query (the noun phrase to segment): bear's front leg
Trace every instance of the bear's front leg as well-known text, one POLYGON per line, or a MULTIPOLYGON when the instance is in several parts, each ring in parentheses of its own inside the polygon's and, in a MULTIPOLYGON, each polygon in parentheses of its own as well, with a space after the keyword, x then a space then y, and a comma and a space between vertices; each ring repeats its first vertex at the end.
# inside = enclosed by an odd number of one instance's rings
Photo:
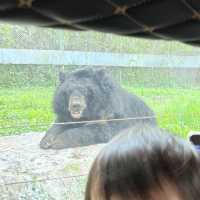
POLYGON ((67 127, 65 127, 62 125, 57 124, 53 124, 46 133, 45 135, 40 142, 40 148, 45 149, 50 149, 54 143, 54 142, 58 136, 64 132, 66 128, 67 127))
POLYGON ((99 125, 94 124, 90 125, 85 125, 81 127, 77 128, 70 129, 66 130, 60 134, 57 135, 52 142, 50 149, 57 149, 72 148, 76 147, 92 145, 96 144, 105 143, 109 141, 111 139, 110 134, 110 130, 109 126, 105 125, 99 125))

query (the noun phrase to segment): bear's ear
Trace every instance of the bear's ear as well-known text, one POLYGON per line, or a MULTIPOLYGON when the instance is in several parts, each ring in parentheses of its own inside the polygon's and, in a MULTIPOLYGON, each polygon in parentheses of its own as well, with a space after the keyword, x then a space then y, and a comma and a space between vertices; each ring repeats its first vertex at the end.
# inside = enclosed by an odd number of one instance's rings
POLYGON ((61 72, 59 72, 59 80, 61 85, 65 80, 66 76, 65 73, 61 72))
POLYGON ((78 70, 74 72, 74 75, 79 78, 81 78, 92 77, 93 73, 93 72, 92 68, 90 68, 86 67, 88 68, 83 68, 78 70))
POLYGON ((114 84, 111 77, 109 76, 107 71, 104 69, 98 69, 97 71, 96 69, 95 75, 95 79, 97 83, 101 88, 104 92, 108 93, 114 88, 114 84))
POLYGON ((98 70, 94 70, 95 75, 95 79, 99 82, 104 79, 105 79, 106 75, 106 70, 104 69, 96 69, 98 70))

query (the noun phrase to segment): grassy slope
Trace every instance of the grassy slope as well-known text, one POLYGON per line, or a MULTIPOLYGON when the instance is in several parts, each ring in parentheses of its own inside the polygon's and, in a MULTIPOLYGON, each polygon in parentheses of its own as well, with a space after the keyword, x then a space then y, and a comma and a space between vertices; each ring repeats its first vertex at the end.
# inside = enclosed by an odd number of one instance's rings
MULTIPOLYGON (((12 128, 8 128, 0 129, 0 135, 7 135, 26 132, 31 131, 43 131, 47 129, 48 125, 43 127, 31 126, 27 124, 41 123, 50 124, 54 117, 51 106, 53 92, 53 88, 31 88, 27 89, 0 89, 0 127, 7 126, 13 126, 12 128), (23 125, 23 127, 14 127, 19 125, 23 125)), ((182 89, 145 88, 141 88, 125 87, 129 92, 133 92, 142 97, 149 106, 156 112, 160 126, 168 129, 185 137, 189 130, 200 130, 200 125, 198 121, 200 117, 200 91, 196 90, 182 89)))

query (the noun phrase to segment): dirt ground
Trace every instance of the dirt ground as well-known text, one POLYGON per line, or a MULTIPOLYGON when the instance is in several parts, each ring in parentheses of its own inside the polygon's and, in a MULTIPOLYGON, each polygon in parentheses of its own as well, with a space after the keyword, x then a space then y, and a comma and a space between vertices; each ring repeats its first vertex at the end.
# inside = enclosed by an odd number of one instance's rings
POLYGON ((28 133, 24 135, 0 137, 0 199, 3 200, 51 200, 55 199, 56 200, 75 200, 84 199, 84 191, 88 172, 92 162, 97 154, 104 145, 103 144, 71 149, 59 150, 43 150, 39 148, 39 142, 45 133, 28 133))

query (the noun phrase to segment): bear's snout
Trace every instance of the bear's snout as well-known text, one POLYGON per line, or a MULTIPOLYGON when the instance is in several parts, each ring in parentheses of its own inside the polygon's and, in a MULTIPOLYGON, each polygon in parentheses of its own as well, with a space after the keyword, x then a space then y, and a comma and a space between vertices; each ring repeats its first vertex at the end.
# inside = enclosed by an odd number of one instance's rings
POLYGON ((82 117, 82 114, 86 107, 86 103, 85 98, 84 96, 77 96, 71 95, 69 99, 69 102, 68 109, 72 117, 72 118, 79 119, 82 117))

